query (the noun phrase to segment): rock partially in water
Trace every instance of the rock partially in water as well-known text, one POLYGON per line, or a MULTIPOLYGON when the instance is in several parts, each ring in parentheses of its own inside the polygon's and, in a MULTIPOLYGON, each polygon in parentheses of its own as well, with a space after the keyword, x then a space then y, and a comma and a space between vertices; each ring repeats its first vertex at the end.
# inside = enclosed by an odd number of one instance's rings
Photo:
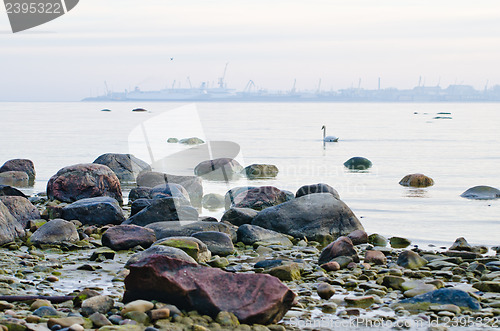
POLYGON ((0 200, 7 208, 12 216, 20 223, 23 228, 26 228, 29 221, 31 220, 40 219, 41 217, 39 210, 27 199, 23 197, 17 196, 0 196, 0 200))
POLYGON ((433 179, 429 177, 419 173, 407 175, 402 179, 400 180, 399 184, 403 186, 416 187, 428 187, 434 185, 434 183, 433 179))
POLYGON ((35 180, 36 174, 34 163, 31 160, 27 159, 13 159, 5 162, 0 169, 0 173, 6 172, 9 171, 20 171, 26 173, 28 176, 30 185, 34 185, 33 184, 35 180))
POLYGON ((436 290, 420 295, 418 295, 412 298, 406 299, 399 301, 400 304, 411 304, 422 303, 430 305, 431 304, 453 304, 461 308, 476 311, 481 308, 477 300, 473 298, 466 292, 461 290, 450 288, 444 288, 436 290))
POLYGON ((278 322, 291 307, 295 296, 293 292, 280 282, 277 278, 263 274, 230 273, 214 268, 209 268, 162 256, 152 256, 129 266, 130 273, 125 280, 126 291, 124 295, 124 302, 129 302, 137 299, 154 300, 173 304, 182 309, 189 310, 196 310, 201 314, 205 314, 214 318, 222 311, 232 312, 242 323, 257 324, 268 324, 278 322))
POLYGON ((455 240, 455 241, 449 249, 449 250, 462 251, 472 251, 473 247, 468 243, 464 237, 460 237, 455 240))
POLYGON ((236 187, 231 189, 227 191, 224 198, 225 198, 225 208, 226 210, 230 209, 236 196, 238 196, 240 193, 248 191, 248 190, 256 188, 257 187, 251 186, 244 186, 242 187, 236 187))
POLYGON ((9 210, 4 203, 0 201, 0 246, 7 243, 12 242, 17 238, 24 237, 25 233, 23 227, 9 211, 9 210))
POLYGON ((92 198, 88 198, 79 200, 69 205, 65 206, 62 210, 62 218, 68 220, 77 220, 86 225, 94 225, 121 224, 125 219, 124 213, 117 200, 109 197, 96 197, 92 198))
POLYGON ((98 164, 78 164, 63 168, 51 177, 47 185, 47 195, 49 199, 54 200, 71 203, 78 200, 88 198, 106 196, 116 199, 121 206, 123 202, 120 181, 112 170, 106 166, 98 164))
POLYGON ((224 207, 224 198, 222 195, 214 193, 211 193, 204 195, 202 199, 202 206, 207 209, 210 210, 214 210, 219 209, 224 207))
POLYGON ((248 224, 244 224, 239 227, 237 231, 237 241, 242 242, 247 245, 252 245, 256 242, 265 242, 271 244, 277 244, 285 246, 292 246, 292 244, 288 237, 278 232, 266 229, 259 226, 248 224))
POLYGON ((169 183, 171 184, 163 184, 155 186, 151 189, 150 194, 152 199, 159 199, 172 197, 173 198, 177 198, 179 203, 183 205, 191 205, 189 194, 183 186, 179 184, 169 183))
POLYGON ((159 245, 172 247, 180 249, 184 251, 196 261, 200 263, 209 261, 211 257, 211 253, 208 249, 207 245, 200 240, 194 237, 170 237, 158 240, 154 245, 159 245))
POLYGON ((344 163, 344 166, 349 169, 362 171, 371 168, 372 164, 372 162, 366 158, 362 157, 352 157, 344 163))
POLYGON ((116 175, 121 182, 135 182, 138 174, 143 171, 151 171, 149 164, 144 161, 137 158, 131 154, 124 154, 108 153, 100 156, 92 163, 101 164, 109 167, 116 175))
POLYGON ((374 233, 376 234, 371 234, 368 238, 368 242, 373 245, 376 246, 383 247, 387 246, 388 242, 388 240, 384 237, 381 235, 374 233))
POLYGON ((259 179, 272 178, 276 177, 279 171, 277 167, 275 165, 267 164, 253 164, 244 168, 243 171, 247 178, 252 179, 259 179))
POLYGON ((283 233, 299 238, 307 237, 307 239, 326 244, 341 236, 347 235, 356 230, 364 230, 364 228, 351 210, 345 203, 335 198, 330 193, 316 193, 300 197, 273 207, 267 208, 259 213, 252 221, 252 224, 283 233))
POLYGON ((199 216, 197 210, 192 207, 184 205, 176 198, 164 198, 160 199, 154 199, 150 201, 150 204, 129 218, 122 224, 133 224, 141 226, 145 226, 153 223, 160 222, 190 221, 197 221, 199 216))
POLYGON ((191 263, 196 263, 196 261, 184 251, 178 248, 168 246, 158 245, 154 245, 143 251, 135 254, 130 257, 125 266, 126 267, 137 262, 154 255, 160 255, 169 257, 175 259, 185 261, 191 263))
POLYGON ((205 244, 206 244, 209 250, 213 255, 226 256, 232 254, 234 251, 234 246, 231 238, 228 234, 216 231, 206 231, 204 232, 199 232, 192 234, 192 238, 193 237, 200 240, 205 244))
POLYGON ((500 191, 499 189, 488 186, 477 186, 470 188, 463 193, 462 192, 461 197, 478 200, 485 200, 496 199, 500 198, 500 191))
POLYGON ((338 193, 334 188, 327 184, 322 183, 318 183, 318 184, 305 185, 299 188, 296 193, 295 196, 297 198, 306 195, 316 193, 329 193, 335 197, 335 198, 340 199, 340 197, 338 193))
POLYGON ((196 166, 194 170, 194 174, 210 180, 214 180, 221 181, 219 180, 227 181, 231 180, 239 174, 243 168, 236 160, 229 158, 219 158, 217 159, 204 161, 200 163, 196 166))
POLYGON ((71 222, 61 219, 54 219, 42 225, 39 229, 35 231, 29 239, 31 243, 36 245, 47 244, 59 244, 67 242, 75 242, 79 240, 79 236, 75 225, 71 222))
POLYGON ((391 237, 390 240, 390 244, 392 248, 396 248, 396 249, 400 248, 404 248, 408 247, 411 243, 411 241, 405 238, 399 237, 391 237))
POLYGON ((285 202, 289 200, 287 194, 281 190, 275 187, 269 186, 262 186, 264 187, 253 188, 242 192, 235 196, 233 202, 233 208, 250 208, 259 211, 269 207, 276 206, 285 202))
POLYGON ((192 145, 196 145, 203 144, 206 142, 201 139, 197 137, 192 137, 190 138, 184 138, 179 140, 178 142, 181 144, 192 145))
POLYGON ((220 222, 228 222, 234 225, 239 226, 246 224, 250 224, 255 216, 258 214, 258 211, 250 208, 234 208, 234 207, 227 210, 223 215, 220 222))
POLYGON ((397 263, 398 265, 409 269, 418 269, 421 267, 425 266, 428 262, 418 254, 417 253, 410 250, 408 250, 403 252, 398 256, 397 263))
POLYGON ((157 240, 153 230, 134 225, 119 225, 110 228, 103 233, 101 240, 103 245, 117 251, 130 249, 139 245, 144 248, 148 248, 157 240))
POLYGON ((24 172, 20 171, 7 171, 5 172, 0 172, 0 184, 2 185, 6 185, 18 187, 28 187, 30 184, 28 175, 24 172))
POLYGON ((202 179, 196 176, 179 176, 157 172, 149 171, 144 171, 138 175, 137 180, 137 185, 140 187, 153 187, 164 184, 178 184, 184 187, 188 193, 192 204, 195 206, 200 206, 203 194, 202 179))
POLYGON ((335 287, 325 282, 321 282, 323 283, 318 284, 317 289, 317 293, 321 299, 327 300, 331 298, 335 293, 336 292, 335 287))
POLYGON ((334 241, 324 248, 318 260, 318 264, 322 265, 332 260, 337 257, 342 256, 346 256, 352 258, 354 262, 359 262, 359 258, 352 242, 348 237, 343 236, 334 241))

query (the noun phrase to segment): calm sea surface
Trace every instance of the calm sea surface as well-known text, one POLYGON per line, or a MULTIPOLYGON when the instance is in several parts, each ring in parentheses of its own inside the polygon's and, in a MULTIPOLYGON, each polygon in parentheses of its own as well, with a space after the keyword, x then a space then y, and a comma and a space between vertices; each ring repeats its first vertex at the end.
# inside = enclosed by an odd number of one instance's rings
MULTIPOLYGON (((462 235, 472 244, 500 245, 500 200, 476 201, 461 198, 460 194, 472 186, 485 185, 500 187, 500 104, 432 104, 332 103, 97 103, 0 103, 3 142, 0 151, 0 164, 12 158, 27 158, 34 161, 37 173, 35 187, 24 191, 31 194, 44 191, 49 178, 61 168, 72 164, 92 162, 100 155, 106 153, 132 153, 149 163, 188 148, 177 144, 166 144, 167 137, 185 138, 195 136, 212 141, 232 141, 241 147, 237 160, 247 165, 254 163, 276 164, 281 171, 276 179, 253 181, 239 179, 230 183, 204 182, 204 193, 225 193, 228 188, 244 185, 270 185, 295 192, 301 185, 322 182, 330 184, 360 219, 368 233, 406 237, 419 244, 448 245, 462 235), (419 172, 434 178, 435 185, 425 189, 408 189, 397 184, 404 175, 419 172), (374 163, 368 173, 350 172, 342 164, 352 156, 364 156, 374 163), (323 145, 321 126, 327 125, 327 134, 340 137, 339 142, 323 145), (146 108, 149 112, 131 112, 136 107, 146 108), (451 116, 453 119, 433 119, 437 116, 451 116), (101 112, 102 108, 109 108, 112 112, 101 112), (452 115, 438 115, 441 111, 452 115)), ((159 170, 174 174, 192 174, 193 165, 159 170)), ((202 212, 208 215, 222 216, 222 210, 202 212)))

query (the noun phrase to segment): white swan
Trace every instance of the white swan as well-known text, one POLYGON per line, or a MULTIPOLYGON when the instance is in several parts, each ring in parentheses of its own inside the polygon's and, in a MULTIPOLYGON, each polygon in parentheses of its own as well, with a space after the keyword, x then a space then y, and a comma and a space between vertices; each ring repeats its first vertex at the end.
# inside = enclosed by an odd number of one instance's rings
POLYGON ((333 136, 326 136, 326 126, 323 125, 321 129, 323 130, 323 141, 326 142, 338 142, 338 139, 340 138, 333 136))

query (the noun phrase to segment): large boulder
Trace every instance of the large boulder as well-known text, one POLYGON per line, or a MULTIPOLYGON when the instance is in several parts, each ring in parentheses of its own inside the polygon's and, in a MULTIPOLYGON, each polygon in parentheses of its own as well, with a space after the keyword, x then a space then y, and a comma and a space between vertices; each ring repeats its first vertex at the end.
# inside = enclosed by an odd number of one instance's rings
POLYGON ((340 197, 338 193, 334 188, 327 184, 322 183, 318 183, 318 184, 305 185, 299 188, 296 193, 295 196, 297 198, 306 195, 316 193, 328 193, 332 194, 335 198, 340 199, 340 197))
POLYGON ((140 246, 144 248, 148 248, 157 240, 153 230, 134 225, 119 225, 110 228, 103 233, 101 240, 103 245, 117 251, 130 249, 137 246, 140 246))
POLYGON ((0 169, 0 173, 1 173, 9 171, 20 171, 25 173, 28 175, 29 181, 31 185, 34 183, 36 175, 34 164, 31 160, 25 159, 13 159, 5 162, 0 169))
POLYGON ((22 197, 27 198, 26 195, 19 190, 8 185, 0 185, 0 196, 18 196, 22 197))
POLYGON ((75 242, 79 240, 79 236, 75 225, 71 222, 61 219, 54 219, 44 224, 32 234, 32 235, 29 239, 30 243, 37 245, 48 244, 58 244, 71 242, 75 242))
POLYGON ((366 158, 362 157, 352 157, 344 163, 344 166, 349 169, 354 170, 361 170, 361 171, 369 169, 372 165, 372 162, 366 158))
POLYGON ((461 197, 478 200, 485 200, 496 199, 500 198, 500 191, 499 189, 488 186, 476 186, 471 188, 470 188, 461 194, 461 197))
POLYGON ((141 226, 145 226, 152 223, 161 222, 186 221, 197 221, 199 216, 197 210, 190 206, 182 205, 177 198, 164 198, 160 199, 156 199, 150 200, 150 204, 126 220, 123 224, 133 224, 141 226))
POLYGON ((39 210, 27 199, 22 197, 16 196, 0 196, 0 200, 7 208, 12 216, 20 223, 23 228, 25 228, 30 220, 40 219, 41 217, 39 210))
POLYGON ((77 220, 86 225, 94 225, 121 224, 125 219, 125 217, 122 209, 115 199, 108 197, 96 197, 92 198, 82 199, 64 207, 62 210, 62 218, 68 220, 77 220))
POLYGON ((239 226, 246 224, 250 224, 253 219, 259 212, 255 210, 250 208, 229 208, 223 215, 221 219, 222 222, 228 222, 234 225, 239 226))
POLYGON ((152 300, 172 304, 186 311, 196 310, 201 314, 216 317, 219 312, 226 311, 234 314, 241 323, 252 324, 269 324, 278 322, 291 307, 296 295, 276 278, 265 274, 229 273, 216 268, 210 268, 163 256, 157 256, 153 255, 136 263, 129 265, 130 273, 125 280, 125 291, 123 301, 128 302, 139 299, 152 300))
POLYGON ((356 230, 365 230, 354 214, 346 204, 329 193, 316 193, 300 197, 273 207, 268 208, 262 211, 252 220, 252 224, 283 233, 299 238, 307 237, 308 240, 313 240, 325 244, 331 242, 341 236, 345 236, 356 230))
POLYGON ((348 237, 342 236, 337 239, 324 248, 320 255, 318 262, 321 265, 329 262, 335 258, 341 256, 351 257, 354 262, 359 262, 359 258, 352 242, 348 237))
POLYGON ((229 225, 223 223, 215 222, 211 222, 197 221, 195 222, 158 222, 147 225, 146 227, 153 230, 158 240, 163 238, 177 236, 190 236, 195 233, 199 232, 212 231, 216 231, 225 233, 231 236, 233 240, 233 232, 229 225))
POLYGON ((250 186, 245 186, 243 187, 237 187, 233 188, 226 192, 225 197, 225 209, 227 210, 232 207, 231 206, 236 196, 243 192, 245 192, 251 189, 257 188, 258 187, 250 186))
POLYGON ((219 158, 217 159, 204 161, 200 163, 196 166, 194 170, 194 174, 210 180, 222 180, 227 181, 231 180, 238 174, 242 171, 242 167, 236 160, 229 158, 219 158))
POLYGON ((150 171, 151 167, 146 162, 141 160, 130 154, 122 154, 108 153, 100 156, 92 163, 97 164, 101 164, 109 167, 116 175, 121 182, 135 182, 138 174, 143 171, 150 171))
POLYGON ((153 187, 164 184, 178 184, 184 187, 187 191, 189 195, 192 204, 196 206, 202 205, 201 204, 203 193, 202 179, 196 176, 179 176, 173 175, 157 172, 148 171, 144 171, 138 175, 137 180, 137 185, 140 187, 153 187))
POLYGON ((8 208, 4 204, 4 203, 0 201, 0 245, 2 245, 13 241, 17 238, 22 237, 26 234, 25 233, 21 224, 17 221, 15 217, 11 215, 8 208))
POLYGON ((403 178, 400 180, 399 184, 403 186, 416 187, 425 187, 432 186, 434 183, 433 179, 429 177, 419 173, 415 174, 413 174, 407 175, 403 178))
POLYGON ((0 172, 0 184, 3 185, 8 185, 18 187, 28 187, 30 184, 28 175, 24 172, 20 171, 8 171, 4 172, 0 172))
POLYGON ((247 178, 252 179, 260 179, 271 178, 276 177, 279 171, 277 167, 275 165, 265 164, 253 164, 244 168, 243 171, 247 178))
POLYGON ((284 202, 288 201, 288 197, 286 193, 275 187, 269 186, 262 186, 264 187, 253 188, 246 191, 241 192, 234 198, 233 203, 233 207, 238 208, 250 208, 256 210, 262 210, 266 208, 278 205, 284 202))
POLYGON ((123 203, 120 181, 112 170, 106 166, 98 164, 78 164, 63 168, 51 177, 47 185, 47 195, 49 199, 56 199, 60 201, 70 203, 82 199, 95 197, 106 196, 116 199, 120 205, 123 203))

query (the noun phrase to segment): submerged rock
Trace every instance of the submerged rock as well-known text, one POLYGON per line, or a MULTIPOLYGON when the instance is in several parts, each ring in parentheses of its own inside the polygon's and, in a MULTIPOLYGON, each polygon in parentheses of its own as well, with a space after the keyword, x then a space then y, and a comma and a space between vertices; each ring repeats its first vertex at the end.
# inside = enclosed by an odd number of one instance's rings
POLYGON ((345 203, 335 198, 330 193, 316 193, 300 197, 273 207, 267 208, 259 213, 252 221, 252 224, 283 233, 299 238, 307 237, 308 240, 313 240, 325 244, 341 236, 347 235, 356 230, 364 230, 361 224, 354 214, 345 203))
POLYGON ((222 180, 226 181, 231 180, 238 174, 240 173, 243 168, 236 160, 229 158, 221 158, 217 159, 204 161, 200 163, 195 167, 194 172, 195 176, 201 176, 208 179, 213 180, 222 180))
POLYGON ((252 179, 260 179, 271 178, 276 177, 279 171, 277 167, 275 165, 265 164, 253 164, 244 168, 243 171, 247 178, 252 179))
POLYGON ((500 190, 497 189, 489 186, 476 186, 471 188, 470 188, 463 193, 462 192, 461 197, 478 200, 487 200, 500 198, 500 190))
POLYGON ((152 256, 129 266, 130 273, 125 280, 126 291, 124 295, 124 303, 139 299, 152 300, 173 304, 181 309, 189 310, 196 310, 200 313, 215 317, 222 311, 233 313, 241 323, 258 324, 268 324, 278 322, 291 307, 295 296, 293 292, 280 282, 277 278, 263 274, 230 273, 214 268, 209 268, 162 256, 152 256))
POLYGON ((17 196, 0 196, 0 200, 7 208, 12 216, 20 223, 23 228, 26 228, 29 221, 31 220, 40 219, 41 217, 39 210, 27 199, 23 197, 17 196))
POLYGON ((112 170, 106 166, 98 164, 78 164, 63 168, 51 177, 47 185, 47 197, 52 200, 57 200, 70 203, 82 199, 95 197, 106 196, 116 199, 121 206, 123 202, 120 181, 112 170))
POLYGON ((365 170, 369 169, 372 165, 372 162, 366 158, 362 157, 352 157, 351 159, 347 160, 344 164, 345 167, 352 170, 365 170))
POLYGON ((93 198, 88 198, 79 200, 67 206, 62 209, 62 218, 68 220, 77 220, 86 225, 94 225, 121 224, 125 219, 123 211, 119 204, 115 199, 108 197, 97 197, 93 198))
POLYGON ((100 156, 92 163, 97 164, 101 164, 109 167, 116 175, 121 182, 135 182, 138 174, 143 171, 151 171, 151 167, 146 162, 141 160, 137 158, 131 154, 124 154, 108 153, 100 156))
POLYGON ((207 209, 212 210, 214 210, 219 209, 224 207, 224 198, 222 195, 214 193, 211 193, 204 195, 202 199, 202 206, 207 209))
POLYGON ((434 183, 433 179, 429 177, 422 174, 416 173, 418 174, 413 174, 407 175, 402 179, 400 180, 399 184, 403 186, 418 187, 425 187, 432 186, 434 183))

